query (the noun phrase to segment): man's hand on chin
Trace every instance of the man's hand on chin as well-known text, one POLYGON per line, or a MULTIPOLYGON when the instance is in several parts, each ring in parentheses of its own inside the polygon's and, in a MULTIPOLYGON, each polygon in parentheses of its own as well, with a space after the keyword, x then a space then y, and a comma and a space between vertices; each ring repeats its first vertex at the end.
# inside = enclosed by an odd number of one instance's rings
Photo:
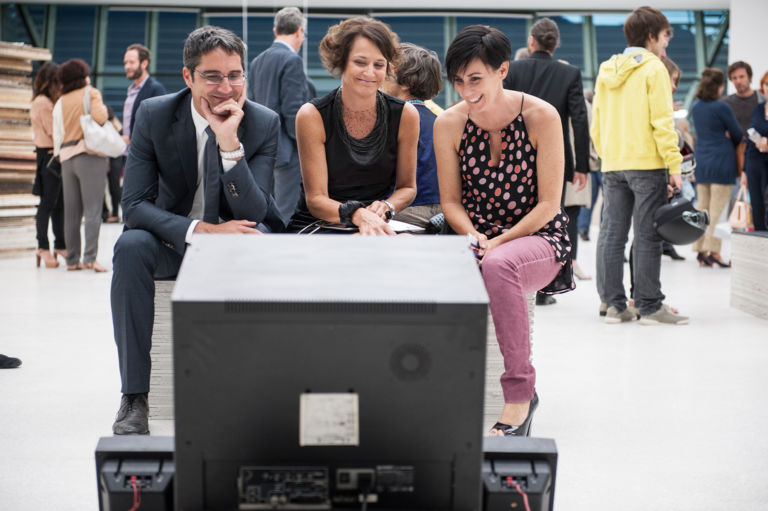
POLYGON ((257 222, 242 220, 232 220, 219 224, 213 224, 201 221, 195 226, 194 233, 232 233, 255 234, 263 234, 256 228, 257 222))

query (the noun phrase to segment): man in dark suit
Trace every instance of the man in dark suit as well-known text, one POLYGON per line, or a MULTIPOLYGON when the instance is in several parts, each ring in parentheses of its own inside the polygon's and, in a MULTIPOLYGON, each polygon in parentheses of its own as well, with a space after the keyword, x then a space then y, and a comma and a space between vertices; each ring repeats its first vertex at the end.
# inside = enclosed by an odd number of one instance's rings
POLYGON ((185 41, 183 76, 188 88, 176 93, 144 101, 138 110, 125 172, 123 206, 126 229, 115 244, 111 296, 114 332, 118 350, 123 396, 113 430, 115 434, 148 434, 148 403, 153 306, 154 279, 173 278, 177 273, 187 246, 194 243, 195 233, 256 233, 284 228, 271 195, 279 126, 278 115, 245 99, 244 44, 233 32, 216 27, 206 26, 193 31, 185 41))
MULTIPOLYGON (((141 102, 145 99, 166 94, 166 90, 163 85, 150 76, 148 70, 150 62, 150 50, 139 43, 128 45, 124 57, 124 68, 127 78, 132 81, 127 91, 123 109, 123 127, 122 134, 127 146, 130 142, 130 135, 133 130, 136 112, 141 102)), ((112 223, 119 221, 118 212, 118 206, 121 201, 120 177, 125 164, 126 157, 129 149, 127 147, 124 156, 110 159, 110 169, 108 173, 109 192, 112 204, 112 214, 108 214, 105 206, 105 221, 112 223)))
MULTIPOLYGON (((541 18, 531 27, 528 45, 530 56, 524 59, 512 61, 503 84, 505 88, 531 94, 548 102, 556 108, 561 118, 565 153, 565 181, 572 181, 578 191, 584 187, 589 173, 589 126, 580 71, 577 67, 553 59, 554 50, 559 46, 559 30, 556 23, 548 18, 541 18), (573 129, 574 146, 572 150, 569 132, 569 122, 573 129)), ((537 305, 556 303, 552 296, 537 294, 537 305)), ((575 243, 576 225, 575 216, 572 220, 574 234, 570 240, 575 243)), ((566 209, 566 213, 571 215, 575 212, 566 209)), ((561 196, 565 199, 565 185, 561 196)))
POLYGON ((273 193, 279 210, 284 221, 288 222, 294 213, 300 197, 301 174, 296 139, 295 120, 298 109, 311 98, 310 85, 304 71, 302 58, 297 53, 304 40, 305 19, 297 7, 286 7, 277 12, 274 19, 274 29, 275 39, 272 45, 253 60, 250 66, 248 82, 248 94, 250 99, 269 108, 280 115, 281 125, 273 193))

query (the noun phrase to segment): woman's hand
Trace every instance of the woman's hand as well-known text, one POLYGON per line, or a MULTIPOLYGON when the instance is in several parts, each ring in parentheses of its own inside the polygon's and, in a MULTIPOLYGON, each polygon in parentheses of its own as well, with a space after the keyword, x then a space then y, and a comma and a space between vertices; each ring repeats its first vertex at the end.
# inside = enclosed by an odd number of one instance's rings
POLYGON ((366 209, 374 213, 378 216, 384 221, 388 220, 387 216, 387 212, 391 212, 390 208, 386 204, 381 201, 375 201, 369 205, 366 209))
POLYGON ((768 139, 765 137, 763 137, 760 142, 759 142, 755 144, 757 148, 760 152, 768 152, 768 139))
POLYGON ((352 216, 352 222, 359 227, 360 234, 365 235, 394 235, 396 234, 386 222, 377 214, 366 208, 358 208, 352 216))
POLYGON ((479 249, 478 252, 478 256, 481 264, 487 254, 492 250, 501 244, 501 242, 498 237, 492 239, 488 239, 484 234, 478 233, 472 233, 478 240, 479 249))
POLYGON ((740 178, 740 186, 746 188, 747 186, 747 179, 746 172, 742 172, 740 178))

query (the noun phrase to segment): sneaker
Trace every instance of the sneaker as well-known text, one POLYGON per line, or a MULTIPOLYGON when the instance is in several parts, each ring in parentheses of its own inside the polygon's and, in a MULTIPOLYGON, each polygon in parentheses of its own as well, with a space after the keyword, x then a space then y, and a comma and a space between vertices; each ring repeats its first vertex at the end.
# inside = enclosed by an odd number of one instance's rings
POLYGON ((607 303, 603 302, 600 303, 599 312, 599 316, 602 317, 606 316, 608 307, 607 303))
POLYGON ((604 321, 607 324, 619 324, 619 323, 635 321, 637 318, 637 313, 636 309, 629 307, 620 312, 619 312, 617 308, 613 306, 608 307, 604 321))
POLYGON ((685 316, 680 315, 672 311, 671 307, 662 303, 662 307, 654 313, 646 316, 641 316, 640 320, 640 324, 647 325, 658 325, 662 324, 681 325, 689 324, 690 318, 685 316))

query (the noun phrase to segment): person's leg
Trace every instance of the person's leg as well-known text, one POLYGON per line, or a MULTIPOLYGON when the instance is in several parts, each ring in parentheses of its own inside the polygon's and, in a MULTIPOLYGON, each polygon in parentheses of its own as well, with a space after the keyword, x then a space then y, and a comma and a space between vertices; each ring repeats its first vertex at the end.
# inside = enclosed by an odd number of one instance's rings
POLYGON ((753 215, 753 222, 756 231, 762 231, 766 230, 766 211, 765 202, 766 180, 768 180, 768 166, 763 158, 751 156, 747 156, 747 163, 746 168, 748 187, 753 215))
POLYGON ((592 217, 592 211, 594 210, 601 185, 601 181, 599 177, 600 171, 590 171, 591 187, 591 200, 589 208, 583 207, 581 209, 578 218, 578 230, 580 234, 586 234, 585 240, 588 240, 588 236, 592 217))
POLYGON ((164 246, 152 233, 141 230, 128 230, 122 234, 115 245, 114 252, 111 300, 114 336, 118 351, 122 395, 120 406, 113 425, 113 433, 119 435, 149 433, 148 420, 149 411, 147 397, 149 390, 151 363, 150 355, 152 330, 154 318, 154 279, 176 276, 183 256, 164 246))
POLYGON ((439 204, 430 204, 426 205, 410 206, 397 213, 393 219, 403 222, 422 227, 426 227, 429 223, 429 220, 436 215, 442 212, 441 208, 439 204))
POLYGON ((85 221, 84 220, 85 246, 83 257, 83 263, 87 265, 95 262, 98 254, 98 244, 100 229, 102 221, 101 216, 103 201, 108 169, 108 163, 107 158, 93 155, 82 154, 75 157, 76 163, 76 173, 79 178, 85 221))
POLYGON ((54 250, 66 250, 64 219, 64 202, 62 190, 62 180, 53 177, 56 183, 55 185, 57 190, 56 197, 56 201, 51 214, 51 220, 54 237, 54 250))
MULTIPOLYGON (((706 241, 714 230, 716 223, 716 219, 712 217, 712 214, 710 202, 711 194, 711 183, 698 183, 697 188, 698 192, 697 209, 709 211, 710 219, 710 225, 703 236, 693 243, 692 250, 700 254, 705 254, 708 250, 706 247, 706 241)), ((729 199, 730 197, 730 185, 727 185, 729 199)))
POLYGON ((597 246, 597 286, 602 302, 614 307, 620 312, 626 309, 626 297, 623 281, 624 252, 632 219, 632 214, 635 198, 629 187, 625 174, 631 171, 611 171, 603 174, 603 206, 601 226, 597 246))
POLYGON ((722 240, 714 235, 715 227, 718 220, 727 206, 730 200, 730 185, 712 184, 710 187, 710 207, 709 211, 711 221, 706 233, 706 240, 704 248, 714 256, 722 264, 720 255, 722 240))
POLYGON ((64 205, 64 221, 65 241, 67 249, 66 265, 70 268, 74 268, 79 264, 81 253, 81 241, 80 232, 83 210, 79 179, 75 172, 75 165, 72 158, 61 163, 62 169, 62 182, 64 205))
POLYGON ((176 276, 183 256, 166 247, 153 235, 146 231, 137 229, 124 231, 116 243, 114 249, 111 295, 112 315, 115 341, 117 345, 120 371, 122 385, 121 390, 124 394, 145 393, 149 391, 151 335, 154 318, 154 280, 160 278, 170 278, 176 276))
POLYGON ((656 232, 653 222, 653 216, 657 209, 666 203, 667 197, 667 180, 666 171, 662 169, 653 170, 627 171, 627 180, 635 198, 632 215, 634 220, 634 239, 633 244, 635 292, 635 306, 639 309, 641 316, 650 315, 661 308, 664 297, 661 291, 660 276, 662 249, 662 241, 656 232))
POLYGON ((500 421, 506 424, 520 425, 528 413, 528 405, 533 397, 535 388, 535 371, 530 361, 530 345, 529 320, 526 294, 542 288, 549 284, 561 269, 561 265, 556 262, 553 248, 540 236, 527 236, 500 245, 487 254, 482 263, 482 275, 489 296, 490 308, 500 349, 503 357, 505 370, 500 380, 506 405, 500 421))
POLYGON ((273 192, 276 206, 283 220, 287 224, 295 212, 299 201, 301 189, 301 175, 300 166, 296 164, 275 166, 274 173, 274 177, 273 192))
POLYGON ((35 217, 36 223, 36 227, 37 249, 50 250, 50 246, 48 236, 48 229, 49 221, 57 195, 51 196, 55 190, 51 188, 49 181, 56 178, 52 176, 47 180, 49 172, 45 170, 46 157, 48 156, 48 149, 36 148, 37 173, 36 178, 40 194, 40 199, 35 217))
POLYGON ((115 158, 109 158, 108 187, 112 207, 110 216, 114 219, 119 218, 119 207, 121 199, 121 195, 120 178, 125 158, 122 156, 115 158))

